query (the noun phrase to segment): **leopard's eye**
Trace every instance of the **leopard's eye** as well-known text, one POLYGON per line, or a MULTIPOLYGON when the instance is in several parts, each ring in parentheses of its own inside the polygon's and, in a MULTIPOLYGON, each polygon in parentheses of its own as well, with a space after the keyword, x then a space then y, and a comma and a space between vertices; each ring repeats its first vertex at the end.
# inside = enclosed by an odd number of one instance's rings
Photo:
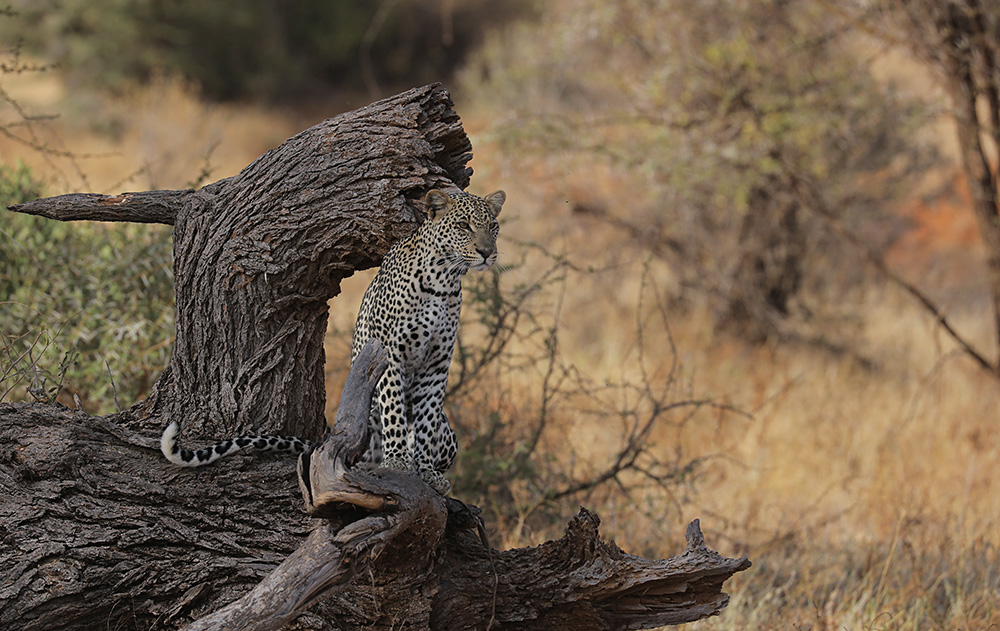
POLYGON ((458 223, 458 227, 463 230, 470 231, 471 227, 468 222, 467 222, 463 220, 458 223))

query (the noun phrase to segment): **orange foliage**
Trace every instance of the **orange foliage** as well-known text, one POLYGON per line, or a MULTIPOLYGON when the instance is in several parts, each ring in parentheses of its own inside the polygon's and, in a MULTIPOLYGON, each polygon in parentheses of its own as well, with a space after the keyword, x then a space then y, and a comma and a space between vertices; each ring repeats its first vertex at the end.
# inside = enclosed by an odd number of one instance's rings
POLYGON ((956 170, 947 181, 942 190, 930 196, 906 200, 897 211, 912 222, 912 227, 889 249, 888 262, 905 265, 917 263, 937 254, 960 252, 971 252, 979 256, 983 250, 972 209, 971 193, 964 173, 956 170))

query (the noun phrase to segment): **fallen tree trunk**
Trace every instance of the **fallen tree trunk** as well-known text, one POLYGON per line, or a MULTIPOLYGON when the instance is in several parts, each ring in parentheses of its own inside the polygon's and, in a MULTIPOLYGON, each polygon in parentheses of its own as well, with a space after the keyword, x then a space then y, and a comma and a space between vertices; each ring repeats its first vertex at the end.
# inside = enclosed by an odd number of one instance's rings
POLYGON ((140 437, 104 418, 37 404, 0 404, 0 537, 0 628, 15 630, 171 628, 196 618, 186 629, 277 629, 292 621, 296 629, 496 629, 581 630, 640 629, 692 621, 718 613, 729 603, 722 582, 750 565, 749 560, 724 558, 706 547, 696 520, 688 527, 686 551, 676 557, 661 561, 638 558, 600 540, 597 515, 582 509, 561 539, 533 548, 493 551, 485 546, 477 509, 438 494, 414 474, 388 470, 357 471, 347 465, 367 444, 367 417, 372 387, 386 365, 371 346, 352 366, 338 412, 337 428, 310 456, 300 459, 300 488, 312 520, 299 507, 290 461, 236 456, 223 466, 194 470, 174 468, 140 437))
POLYGON ((350 466, 365 444, 372 381, 380 372, 376 348, 353 364, 334 430, 300 466, 299 493, 290 460, 238 454, 206 469, 177 469, 164 460, 156 447, 165 422, 180 419, 186 440, 258 431, 318 436, 324 425, 323 351, 328 300, 352 271, 375 264, 394 240, 413 228, 422 211, 419 200, 428 187, 468 185, 470 146, 445 90, 429 85, 327 121, 292 138, 236 175, 196 191, 158 191, 115 196, 75 195, 30 202, 14 209, 64 220, 91 219, 173 223, 178 332, 171 361, 148 398, 120 414, 99 418, 57 407, 0 403, 0 628, 14 630, 219 628, 372 629, 633 629, 691 620, 716 613, 727 604, 722 581, 750 565, 746 559, 725 559, 705 548, 696 522, 688 529, 688 550, 668 561, 641 560, 599 540, 597 516, 582 510, 561 539, 527 550, 489 551, 475 508, 440 496, 415 476, 391 470, 357 471, 350 466))
POLYGON ((729 603, 722 582, 751 564, 746 558, 727 559, 706 548, 696 521, 689 525, 685 552, 667 560, 645 560, 600 540, 597 515, 583 509, 571 522, 563 538, 532 548, 489 552, 476 531, 475 510, 436 493, 415 476, 393 471, 346 471, 335 488, 325 488, 325 506, 336 506, 334 518, 312 519, 302 511, 289 460, 235 456, 211 470, 177 470, 128 431, 104 419, 38 404, 0 404, 0 538, 0 628, 16 631, 125 628, 170 629, 197 619, 188 629, 276 629, 291 620, 295 629, 537 629, 541 630, 638 629, 691 621, 719 613, 729 603))

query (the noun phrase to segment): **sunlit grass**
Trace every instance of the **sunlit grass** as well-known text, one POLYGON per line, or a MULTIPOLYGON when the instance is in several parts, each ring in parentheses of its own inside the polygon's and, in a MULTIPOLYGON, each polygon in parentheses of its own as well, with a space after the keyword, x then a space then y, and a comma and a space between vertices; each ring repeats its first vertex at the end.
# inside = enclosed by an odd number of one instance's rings
POLYGON ((75 91, 64 85, 56 72, 31 72, 3 77, 4 88, 36 120, 29 126, 11 129, 16 135, 47 151, 34 151, 28 144, 0 137, 0 160, 10 165, 21 159, 46 180, 49 193, 92 192, 111 194, 129 190, 180 189, 204 185, 235 174, 259 155, 299 131, 292 117, 279 115, 259 106, 210 104, 201 99, 194 88, 177 79, 162 77, 143 87, 125 87, 120 98, 84 90, 75 91))

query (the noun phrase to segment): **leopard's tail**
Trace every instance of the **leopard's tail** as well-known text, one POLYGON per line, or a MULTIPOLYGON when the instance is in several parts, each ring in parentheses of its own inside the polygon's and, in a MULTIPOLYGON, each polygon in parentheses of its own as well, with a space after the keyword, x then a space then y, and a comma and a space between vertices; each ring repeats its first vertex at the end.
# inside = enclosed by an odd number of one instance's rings
POLYGON ((294 437, 276 435, 246 436, 225 440, 199 450, 189 450, 180 448, 176 441, 180 426, 174 420, 164 431, 160 440, 161 451, 168 460, 176 465, 186 467, 195 467, 209 464, 221 458, 246 448, 251 448, 264 451, 276 451, 298 455, 312 447, 311 442, 294 437))

